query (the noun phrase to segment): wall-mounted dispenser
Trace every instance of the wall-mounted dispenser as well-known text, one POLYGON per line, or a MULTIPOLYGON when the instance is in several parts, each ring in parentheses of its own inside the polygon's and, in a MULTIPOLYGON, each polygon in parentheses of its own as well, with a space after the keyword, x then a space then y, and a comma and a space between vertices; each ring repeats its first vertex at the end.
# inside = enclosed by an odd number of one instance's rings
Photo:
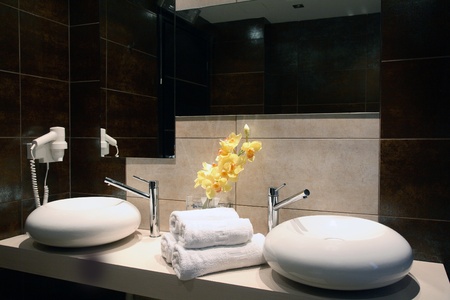
POLYGON ((101 157, 103 157, 108 154, 109 154, 109 145, 116 147, 117 153, 116 151, 115 157, 119 157, 119 151, 117 143, 117 141, 106 133, 106 129, 102 128, 100 128, 100 143, 101 153, 101 157))
POLYGON ((38 159, 40 163, 59 162, 63 161, 64 154, 64 150, 67 149, 67 143, 65 140, 65 127, 51 127, 50 132, 40 137, 35 139, 29 144, 27 144, 27 158, 33 160, 38 159))

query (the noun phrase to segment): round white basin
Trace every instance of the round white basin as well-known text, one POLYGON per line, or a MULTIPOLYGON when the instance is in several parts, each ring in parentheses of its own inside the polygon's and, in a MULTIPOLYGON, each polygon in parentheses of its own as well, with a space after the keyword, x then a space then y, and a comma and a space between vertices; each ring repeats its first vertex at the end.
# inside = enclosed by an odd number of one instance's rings
POLYGON ((392 284, 402 279, 409 271, 413 262, 412 250, 409 244, 400 234, 388 227, 376 222, 356 217, 320 215, 295 218, 285 222, 275 227, 266 237, 264 248, 264 255, 271 268, 281 275, 298 282, 315 287, 339 290, 360 290, 377 288, 392 284))
POLYGON ((122 199, 110 197, 79 197, 54 201, 39 207, 32 212, 27 219, 25 225, 25 231, 36 241, 45 245, 61 247, 84 247, 100 245, 116 241, 126 237, 134 232, 138 227, 140 223, 141 217, 140 213, 134 205, 122 199))

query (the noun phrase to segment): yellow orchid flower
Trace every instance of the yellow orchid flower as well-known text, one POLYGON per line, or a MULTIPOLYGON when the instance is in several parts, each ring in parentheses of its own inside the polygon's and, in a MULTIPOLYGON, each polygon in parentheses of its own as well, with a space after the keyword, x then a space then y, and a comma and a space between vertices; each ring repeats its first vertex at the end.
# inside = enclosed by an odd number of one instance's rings
POLYGON ((203 169, 197 172, 197 177, 195 180, 195 188, 201 186, 205 191, 207 198, 211 199, 216 196, 217 193, 230 191, 232 188, 231 182, 237 182, 239 174, 242 172, 247 161, 253 162, 256 153, 262 149, 262 144, 258 141, 249 142, 248 140, 250 132, 250 129, 246 123, 244 130, 246 143, 244 142, 239 153, 236 152, 236 148, 239 144, 243 135, 241 134, 236 135, 233 131, 226 139, 220 141, 220 148, 214 164, 209 164, 203 161, 203 169))
POLYGON ((242 144, 241 150, 245 152, 246 154, 247 159, 251 162, 253 162, 255 153, 261 150, 262 149, 262 145, 261 142, 257 141, 252 141, 254 142, 246 142, 242 144))

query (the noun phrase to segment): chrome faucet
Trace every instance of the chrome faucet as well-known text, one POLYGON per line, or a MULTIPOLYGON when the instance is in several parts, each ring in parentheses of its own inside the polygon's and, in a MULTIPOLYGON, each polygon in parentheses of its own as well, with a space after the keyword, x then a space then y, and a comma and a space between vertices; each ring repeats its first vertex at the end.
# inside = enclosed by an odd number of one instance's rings
POLYGON ((107 177, 106 176, 104 182, 108 184, 128 192, 132 193, 141 197, 149 200, 150 208, 150 237, 155 237, 155 238, 160 236, 159 223, 159 192, 158 181, 149 181, 141 178, 137 176, 133 176, 134 178, 149 184, 149 191, 150 192, 146 193, 122 183, 107 177))
POLYGON ((290 204, 299 200, 307 198, 310 194, 310 191, 307 189, 299 193, 285 199, 279 202, 277 197, 279 196, 278 191, 286 185, 284 182, 280 187, 276 188, 272 187, 269 188, 268 201, 268 228, 269 232, 276 226, 278 225, 279 221, 279 214, 278 210, 290 204))

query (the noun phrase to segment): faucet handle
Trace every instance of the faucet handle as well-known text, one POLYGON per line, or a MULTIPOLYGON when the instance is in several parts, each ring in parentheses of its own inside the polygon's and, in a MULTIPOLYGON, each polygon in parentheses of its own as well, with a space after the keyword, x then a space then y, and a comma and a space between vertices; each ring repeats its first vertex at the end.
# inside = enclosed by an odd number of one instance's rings
POLYGON ((133 179, 134 178, 141 181, 149 184, 149 187, 153 189, 158 187, 158 181, 150 180, 151 181, 142 178, 135 175, 133 175, 133 179))
POLYGON ((286 186, 286 183, 283 183, 282 185, 277 188, 270 187, 269 190, 270 195, 273 196, 278 195, 278 191, 285 186, 286 186))
POLYGON ((135 175, 133 175, 133 179, 134 178, 141 181, 147 183, 151 183, 147 180, 142 178, 135 175))

